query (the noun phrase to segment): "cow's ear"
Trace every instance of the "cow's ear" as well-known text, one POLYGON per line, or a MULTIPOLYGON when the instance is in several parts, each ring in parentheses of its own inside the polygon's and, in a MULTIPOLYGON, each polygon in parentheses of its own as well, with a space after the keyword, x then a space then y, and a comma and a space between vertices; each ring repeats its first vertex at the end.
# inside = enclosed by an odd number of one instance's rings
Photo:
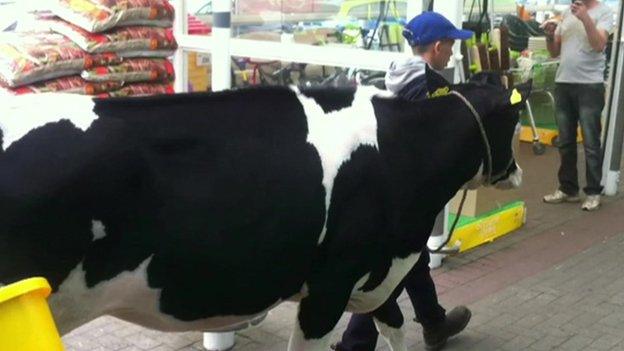
POLYGON ((528 98, 531 92, 532 86, 532 80, 529 80, 528 82, 521 84, 516 85, 516 86, 508 91, 504 98, 505 99, 504 104, 514 106, 521 106, 528 98))
POLYGON ((427 92, 429 97, 435 97, 445 95, 450 91, 449 83, 441 75, 437 73, 426 64, 425 75, 427 87, 427 92))

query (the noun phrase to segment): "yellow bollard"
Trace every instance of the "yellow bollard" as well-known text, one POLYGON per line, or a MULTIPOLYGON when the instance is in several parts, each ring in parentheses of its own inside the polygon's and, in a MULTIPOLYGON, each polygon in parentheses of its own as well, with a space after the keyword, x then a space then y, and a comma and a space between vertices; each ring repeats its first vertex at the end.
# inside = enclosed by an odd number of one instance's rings
POLYGON ((51 288, 46 279, 37 277, 23 280, 7 286, 0 288, 0 351, 60 351, 64 350, 62 343, 48 305, 46 299, 51 294, 51 288))

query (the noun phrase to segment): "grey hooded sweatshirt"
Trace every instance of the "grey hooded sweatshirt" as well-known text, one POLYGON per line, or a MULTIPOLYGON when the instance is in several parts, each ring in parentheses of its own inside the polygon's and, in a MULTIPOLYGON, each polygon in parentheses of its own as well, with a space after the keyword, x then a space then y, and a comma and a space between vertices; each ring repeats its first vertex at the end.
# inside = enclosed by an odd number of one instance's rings
MULTIPOLYGON (((433 83, 435 84, 440 82, 427 82, 426 72, 428 64, 421 56, 416 55, 392 62, 385 76, 385 84, 387 89, 394 94, 409 100, 418 100, 426 98, 429 90, 428 83, 433 83)), ((446 82, 446 80, 441 76, 436 81, 446 82)))

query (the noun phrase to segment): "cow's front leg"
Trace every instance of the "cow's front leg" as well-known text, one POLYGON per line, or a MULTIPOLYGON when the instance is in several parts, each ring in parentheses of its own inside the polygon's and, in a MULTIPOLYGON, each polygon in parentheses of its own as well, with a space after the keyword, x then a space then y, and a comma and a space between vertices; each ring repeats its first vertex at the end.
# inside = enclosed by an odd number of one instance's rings
POLYGON ((296 319, 295 327, 291 335, 288 351, 325 351, 329 350, 329 345, 332 332, 343 313, 351 293, 351 287, 337 284, 331 287, 332 282, 329 282, 317 285, 311 284, 309 287, 309 294, 304 298, 300 302, 296 319))

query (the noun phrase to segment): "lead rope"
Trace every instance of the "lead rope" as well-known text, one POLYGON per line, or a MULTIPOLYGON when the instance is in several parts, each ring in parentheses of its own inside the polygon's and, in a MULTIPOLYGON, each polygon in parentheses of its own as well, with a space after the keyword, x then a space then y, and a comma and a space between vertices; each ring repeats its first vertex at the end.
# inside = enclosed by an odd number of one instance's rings
POLYGON ((487 174, 486 183, 490 183, 492 176, 492 161, 491 148, 481 118, 479 114, 471 103, 460 93, 456 91, 452 90, 450 93, 460 98, 472 113, 478 125, 483 141, 486 150, 487 164, 487 174))
MULTIPOLYGON (((492 175, 492 163, 491 148, 480 116, 472 104, 459 92, 452 90, 450 93, 460 98, 464 104, 468 107, 475 119, 478 125, 484 144, 486 151, 487 165, 487 175, 486 182, 490 182, 492 175)), ((447 237, 443 243, 437 249, 432 249, 427 246, 429 253, 453 254, 458 252, 460 248, 455 248, 444 250, 444 248, 449 242, 459 221, 467 195, 468 189, 464 189, 457 213, 447 237)))

